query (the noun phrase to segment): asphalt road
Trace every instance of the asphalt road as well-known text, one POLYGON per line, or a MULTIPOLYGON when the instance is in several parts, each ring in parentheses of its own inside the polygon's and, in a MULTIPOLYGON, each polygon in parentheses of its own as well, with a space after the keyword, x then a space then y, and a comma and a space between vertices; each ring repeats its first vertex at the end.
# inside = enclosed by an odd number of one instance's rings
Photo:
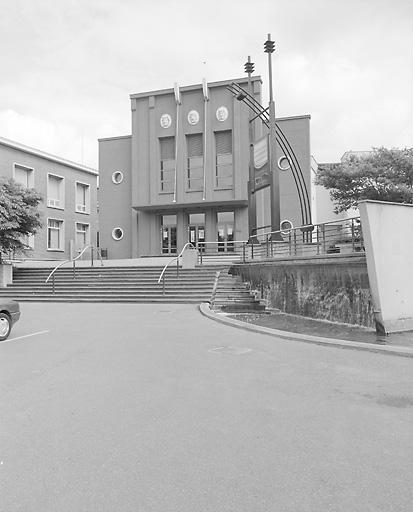
POLYGON ((397 512, 413 510, 413 359, 286 341, 225 326, 202 317, 194 305, 60 305, 22 304, 22 317, 7 343, 0 344, 0 512, 304 512, 397 512), (17 339, 41 331, 49 331, 17 339))

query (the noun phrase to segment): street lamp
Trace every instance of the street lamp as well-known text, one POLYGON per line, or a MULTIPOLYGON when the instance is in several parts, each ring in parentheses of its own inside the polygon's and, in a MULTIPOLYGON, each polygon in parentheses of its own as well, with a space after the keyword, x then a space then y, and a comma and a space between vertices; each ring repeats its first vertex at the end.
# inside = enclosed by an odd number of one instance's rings
MULTIPOLYGON (((248 212, 249 234, 249 244, 258 243, 257 234, 256 198, 254 191, 255 170, 254 167, 254 145, 255 133, 253 119, 253 111, 249 108, 249 170, 248 193, 248 212)), ((251 56, 248 56, 248 60, 244 65, 244 69, 248 76, 248 92, 250 96, 253 96, 253 92, 251 76, 254 71, 254 64, 251 60, 251 56)), ((241 91, 237 96, 237 101, 242 101, 246 99, 247 95, 241 91)))
POLYGON ((272 240, 282 240, 282 237, 279 231, 280 229, 280 198, 279 179, 277 162, 276 149, 277 140, 276 135, 275 105, 273 97, 272 64, 272 54, 275 49, 275 44, 271 39, 271 35, 268 33, 268 38, 264 45, 264 52, 268 54, 269 91, 269 105, 268 109, 269 121, 269 136, 270 140, 269 147, 269 163, 271 182, 271 222, 272 240))

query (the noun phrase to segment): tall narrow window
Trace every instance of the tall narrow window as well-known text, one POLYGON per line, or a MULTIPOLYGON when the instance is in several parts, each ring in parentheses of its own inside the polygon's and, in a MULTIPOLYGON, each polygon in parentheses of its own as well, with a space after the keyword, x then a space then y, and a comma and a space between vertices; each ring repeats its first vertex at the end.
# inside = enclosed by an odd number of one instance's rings
POLYGON ((76 212, 83 213, 90 213, 90 186, 87 184, 76 182, 76 212))
POLYGON ((192 134, 186 136, 187 142, 187 186, 188 190, 202 190, 203 182, 203 165, 204 161, 203 152, 203 141, 202 134, 192 134))
POLYGON ((232 144, 232 132, 230 130, 226 131, 215 132, 216 154, 215 179, 215 188, 224 189, 232 188, 233 184, 233 167, 232 144))
POLYGON ((174 192, 175 172, 175 137, 166 137, 160 139, 160 158, 161 156, 160 165, 160 188, 161 192, 174 192))
POLYGON ((89 226, 88 224, 80 223, 76 223, 76 249, 78 250, 82 250, 89 242, 89 226))
POLYGON ((63 221, 56 219, 48 219, 47 249, 51 250, 64 250, 63 225, 63 221))
POLYGON ((62 177, 50 174, 48 174, 47 193, 47 206, 53 208, 64 209, 64 180, 62 177))
POLYGON ((34 183, 33 176, 34 172, 32 168, 30 168, 16 164, 14 167, 14 177, 15 181, 22 185, 23 187, 28 188, 32 188, 34 187, 34 183))

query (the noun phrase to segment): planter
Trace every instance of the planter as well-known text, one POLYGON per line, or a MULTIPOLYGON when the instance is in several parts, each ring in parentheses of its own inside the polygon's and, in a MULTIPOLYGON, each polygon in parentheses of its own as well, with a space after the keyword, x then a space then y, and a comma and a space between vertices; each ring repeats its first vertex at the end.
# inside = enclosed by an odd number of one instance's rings
POLYGON ((10 284, 12 284, 13 279, 13 268, 11 264, 7 263, 1 263, 0 266, 0 288, 4 288, 8 286, 10 284))

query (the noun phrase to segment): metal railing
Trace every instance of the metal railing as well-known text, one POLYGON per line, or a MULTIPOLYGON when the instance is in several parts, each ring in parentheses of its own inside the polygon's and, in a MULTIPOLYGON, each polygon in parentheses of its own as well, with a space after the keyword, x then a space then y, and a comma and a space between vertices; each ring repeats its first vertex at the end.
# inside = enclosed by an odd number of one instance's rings
POLYGON ((94 249, 99 257, 102 267, 103 263, 102 257, 100 252, 100 248, 96 247, 92 245, 86 245, 82 250, 76 257, 64 261, 60 263, 51 271, 45 282, 46 285, 52 277, 52 289, 53 295, 55 292, 55 274, 57 270, 63 266, 68 263, 73 263, 73 279, 77 278, 76 277, 76 261, 87 251, 85 250, 91 249, 91 267, 95 266, 94 265, 94 249))
POLYGON ((260 234, 256 235, 257 244, 246 243, 243 252, 243 261, 250 259, 266 259, 292 257, 325 255, 338 254, 351 254, 364 251, 363 234, 359 216, 346 219, 318 224, 307 225, 299 227, 260 234))
POLYGON ((244 259, 243 256, 244 248, 247 242, 246 240, 237 241, 205 241, 193 243, 193 246, 198 250, 199 258, 199 263, 202 265, 206 259, 207 260, 209 256, 232 256, 236 259, 244 259))
MULTIPOLYGON (((165 273, 169 265, 175 261, 176 261, 177 265, 176 264, 177 277, 179 277, 179 262, 184 252, 188 247, 191 247, 196 250, 198 249, 190 242, 187 242, 182 249, 179 254, 168 262, 164 267, 161 273, 157 282, 159 285, 162 279, 163 291, 163 295, 165 295, 165 273)), ((198 252, 198 257, 199 255, 199 250, 198 252)))

